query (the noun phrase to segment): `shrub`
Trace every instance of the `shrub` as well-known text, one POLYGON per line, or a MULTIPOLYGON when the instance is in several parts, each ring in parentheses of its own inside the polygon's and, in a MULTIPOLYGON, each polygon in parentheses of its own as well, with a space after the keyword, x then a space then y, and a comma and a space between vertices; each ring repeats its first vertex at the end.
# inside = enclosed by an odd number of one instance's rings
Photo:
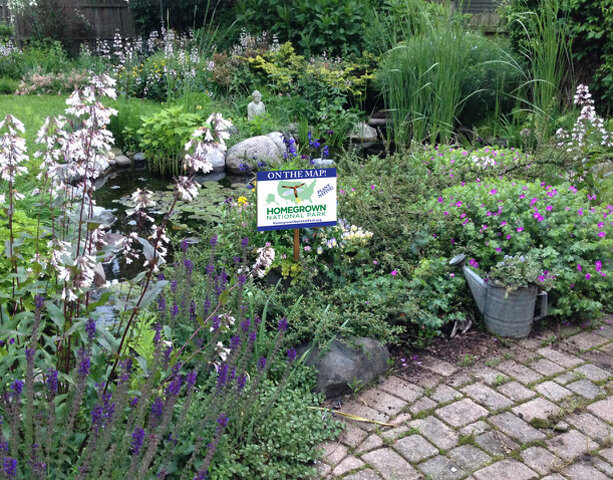
POLYGON ((119 97, 112 105, 118 112, 117 116, 113 117, 109 125, 109 129, 112 133, 118 147, 125 151, 136 151, 139 147, 141 140, 137 133, 142 124, 143 118, 149 117, 161 111, 162 107, 159 103, 142 99, 119 97))
POLYGON ((612 207, 595 203, 595 196, 591 196, 567 183, 555 185, 498 179, 473 182, 443 190, 438 198, 427 204, 429 221, 428 232, 432 239, 427 251, 450 257, 459 252, 466 252, 485 271, 504 259, 504 255, 520 255, 536 249, 542 252, 543 267, 556 277, 550 294, 551 314, 563 317, 579 316, 583 317, 596 314, 613 301, 611 275, 607 275, 613 267, 611 252, 613 246, 612 207))
POLYGON ((0 94, 12 94, 16 92, 19 86, 19 82, 13 79, 4 77, 0 77, 0 94))
POLYGON ((18 51, 12 51, 6 55, 0 55, 0 76, 14 80, 21 80, 27 69, 27 65, 22 53, 18 51))

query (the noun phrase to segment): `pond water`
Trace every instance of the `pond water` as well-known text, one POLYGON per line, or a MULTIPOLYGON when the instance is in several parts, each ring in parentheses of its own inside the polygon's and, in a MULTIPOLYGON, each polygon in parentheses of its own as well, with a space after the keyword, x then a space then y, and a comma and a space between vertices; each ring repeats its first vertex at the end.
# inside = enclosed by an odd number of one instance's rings
MULTIPOLYGON (((172 196, 173 186, 172 178, 153 175, 145 168, 115 170, 95 182, 96 189, 94 195, 97 205, 111 212, 117 219, 111 227, 110 234, 126 235, 135 230, 135 222, 126 216, 126 210, 130 207, 129 203, 130 197, 138 188, 153 191, 157 205, 148 212, 157 224, 161 223, 163 216, 167 213, 172 196)), ((195 179, 202 185, 200 196, 195 204, 189 205, 178 203, 178 215, 172 218, 173 225, 182 230, 182 237, 194 236, 198 227, 204 225, 214 225, 213 217, 219 209, 219 204, 246 186, 251 177, 239 176, 229 176, 222 172, 198 176, 195 179)), ((144 259, 138 259, 128 266, 122 256, 118 255, 103 264, 107 281, 130 279, 141 270, 144 259)), ((172 251, 168 257, 172 259, 172 251)))

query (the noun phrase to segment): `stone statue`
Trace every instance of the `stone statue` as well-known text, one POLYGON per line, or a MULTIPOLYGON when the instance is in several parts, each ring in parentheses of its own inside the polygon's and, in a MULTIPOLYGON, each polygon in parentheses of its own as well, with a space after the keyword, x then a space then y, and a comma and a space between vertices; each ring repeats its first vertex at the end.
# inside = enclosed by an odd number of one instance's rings
POLYGON ((248 120, 252 122, 256 116, 263 115, 266 111, 264 103, 261 102, 262 95, 257 89, 252 93, 253 101, 248 104, 248 120))

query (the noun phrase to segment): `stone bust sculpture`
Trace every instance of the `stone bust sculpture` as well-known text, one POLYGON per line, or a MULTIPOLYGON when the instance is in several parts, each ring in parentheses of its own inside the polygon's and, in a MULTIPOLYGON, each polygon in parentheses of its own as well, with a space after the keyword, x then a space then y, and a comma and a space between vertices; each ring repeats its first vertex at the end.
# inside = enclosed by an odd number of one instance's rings
POLYGON ((248 104, 248 120, 251 121, 257 116, 261 115, 265 113, 265 105, 261 101, 262 95, 257 89, 252 93, 253 101, 248 104))

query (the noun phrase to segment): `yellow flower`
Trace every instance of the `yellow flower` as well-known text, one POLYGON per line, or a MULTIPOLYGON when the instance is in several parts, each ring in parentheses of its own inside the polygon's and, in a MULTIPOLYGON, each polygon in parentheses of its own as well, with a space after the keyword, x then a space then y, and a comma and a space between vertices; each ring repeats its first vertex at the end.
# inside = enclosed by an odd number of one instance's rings
POLYGON ((240 196, 237 200, 239 206, 243 206, 248 204, 248 200, 244 196, 240 196))

